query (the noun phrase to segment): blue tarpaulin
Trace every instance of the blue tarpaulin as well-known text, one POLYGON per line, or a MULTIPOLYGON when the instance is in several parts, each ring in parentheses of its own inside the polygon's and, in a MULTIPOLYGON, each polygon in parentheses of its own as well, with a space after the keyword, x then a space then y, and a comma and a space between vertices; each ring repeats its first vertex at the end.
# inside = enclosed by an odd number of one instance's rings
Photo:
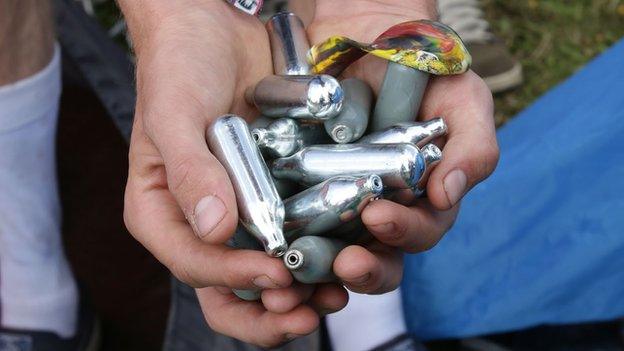
POLYGON ((514 330, 541 324, 557 324, 614 319, 624 315, 624 41, 620 41, 569 79, 546 94, 498 131, 501 156, 498 168, 490 178, 478 186, 465 198, 456 224, 437 246, 428 252, 407 257, 403 291, 405 315, 410 331, 422 339, 457 337, 514 330))

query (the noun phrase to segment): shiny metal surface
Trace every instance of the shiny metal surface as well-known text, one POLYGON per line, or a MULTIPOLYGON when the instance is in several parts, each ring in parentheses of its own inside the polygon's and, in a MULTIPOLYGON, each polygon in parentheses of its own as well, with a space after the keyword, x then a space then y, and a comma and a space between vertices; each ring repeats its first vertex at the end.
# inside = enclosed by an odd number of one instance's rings
POLYGON ((421 153, 425 160, 426 168, 425 172, 422 176, 418 183, 413 189, 415 195, 419 197, 424 193, 431 172, 435 167, 443 158, 443 153, 436 145, 432 144, 428 144, 421 148, 421 153))
POLYGON ((345 242, 339 239, 319 237, 320 236, 305 236, 294 241, 287 252, 284 256, 284 264, 291 272, 296 280, 303 283, 310 284, 332 282, 337 280, 332 268, 335 259, 343 248, 347 246, 345 242))
POLYGON ((300 150, 304 147, 316 143, 324 143, 330 140, 321 125, 315 124, 305 124, 301 125, 292 119, 286 118, 281 118, 273 122, 265 128, 258 128, 251 130, 252 137, 260 149, 266 155, 273 158, 290 156, 300 150))
POLYGON ((207 131, 207 138, 210 150, 225 168, 233 185, 236 196, 240 223, 255 237, 262 243, 267 254, 278 257, 284 253, 287 245, 282 230, 284 218, 284 207, 266 166, 250 134, 247 124, 242 118, 232 115, 226 115, 216 120, 207 131))
POLYGON ((289 157, 277 159, 273 162, 271 169, 274 177, 289 179, 308 185, 317 184, 332 177, 343 175, 353 176, 375 174, 381 177, 386 188, 393 189, 410 188, 417 184, 426 168, 425 160, 418 147, 411 144, 361 144, 321 145, 309 146, 289 157))
POLYGON ((382 86, 378 95, 371 123, 371 131, 378 131, 399 123, 413 121, 416 119, 420 106, 429 78, 429 73, 419 71, 415 69, 393 62, 388 62, 387 68, 382 86))
POLYGON ((307 75, 312 73, 312 69, 307 59, 307 53, 310 48, 310 44, 308 40, 303 22, 295 14, 287 12, 282 12, 273 16, 267 21, 266 26, 271 48, 274 69, 274 73, 280 75, 307 75))
POLYGON ((356 78, 351 78, 340 81, 344 94, 343 109, 338 116, 324 122, 325 129, 334 141, 338 143, 349 143, 358 139, 363 135, 367 128, 372 105, 373 95, 372 89, 363 81, 356 78))
POLYGON ((438 147, 433 144, 426 144, 421 150, 426 166, 425 171, 418 183, 410 189, 401 189, 394 191, 385 193, 384 197, 390 200, 395 201, 400 198, 404 201, 410 202, 424 195, 429 177, 430 173, 443 158, 443 153, 438 147))
POLYGON ((315 235, 324 234, 358 217, 367 204, 381 195, 383 191, 383 183, 380 177, 376 175, 368 175, 364 176, 336 176, 289 198, 284 201, 285 212, 284 233, 288 242, 305 235, 315 235))
POLYGON ((424 122, 412 122, 400 123, 387 128, 387 129, 369 134, 361 138, 358 143, 378 144, 399 143, 411 143, 421 147, 428 143, 434 139, 447 133, 447 126, 442 118, 438 117, 424 122))
POLYGON ((297 183, 287 179, 279 179, 272 177, 280 198, 284 199, 289 197, 301 191, 301 185, 297 183))
POLYGON ((341 111, 344 97, 342 88, 336 79, 327 75, 305 76, 298 76, 272 75, 264 78, 258 83, 251 94, 246 94, 247 100, 253 103, 263 115, 276 118, 288 117, 299 119, 326 120, 337 116, 341 111))

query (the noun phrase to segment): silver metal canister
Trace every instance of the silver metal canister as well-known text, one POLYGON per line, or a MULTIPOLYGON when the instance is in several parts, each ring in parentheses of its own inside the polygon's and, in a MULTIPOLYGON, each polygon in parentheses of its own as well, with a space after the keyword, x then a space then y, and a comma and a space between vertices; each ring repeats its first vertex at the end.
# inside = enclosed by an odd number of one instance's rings
POLYGON ((345 242, 339 239, 314 236, 304 236, 294 241, 285 255, 283 259, 286 267, 290 270, 296 280, 303 283, 310 284, 332 282, 338 280, 333 271, 333 262, 341 250, 347 246, 345 242))
POLYGON ((387 128, 387 129, 369 134, 361 138, 358 143, 378 144, 399 143, 411 143, 421 147, 425 145, 437 137, 445 135, 447 131, 447 126, 442 118, 438 117, 427 121, 421 122, 410 122, 400 123, 387 128))
POLYGON ((398 123, 407 122, 415 120, 429 79, 429 73, 428 73, 393 62, 388 62, 387 68, 382 85, 378 95, 377 100, 373 114, 371 125, 372 131, 379 131, 398 123))
POLYGON ((317 124, 298 124, 295 120, 287 118, 281 118, 273 122, 265 128, 254 128, 251 133, 254 140, 262 152, 273 158, 290 156, 306 146, 316 143, 324 143, 330 140, 322 127, 317 124))
POLYGON ((253 141, 246 122, 240 117, 233 115, 225 115, 216 120, 207 131, 207 138, 210 150, 225 168, 233 185, 236 196, 240 223, 255 237, 262 243, 267 253, 272 256, 279 257, 285 252, 287 245, 282 230, 284 218, 284 207, 267 168, 257 147, 253 141))
POLYGON ((307 59, 307 53, 310 48, 310 46, 303 23, 295 14, 288 12, 281 12, 273 16, 267 21, 266 26, 271 48, 274 69, 274 73, 280 75, 308 75, 312 73, 312 69, 307 59))
POLYGON ((284 230, 287 241, 291 241, 302 236, 324 234, 358 217, 367 204, 382 195, 383 185, 381 178, 376 175, 367 175, 365 176, 339 176, 331 178, 294 196, 284 200, 285 214, 284 230))
POLYGON ((384 197, 390 200, 394 201, 398 199, 402 199, 405 201, 410 202, 417 198, 422 197, 425 192, 430 173, 441 160, 443 157, 442 151, 436 146, 432 144, 426 144, 421 150, 427 166, 425 172, 417 184, 409 189, 401 189, 391 192, 385 192, 384 197))
POLYGON ((386 189, 403 189, 410 188, 416 185, 425 171, 427 165, 424 156, 417 147, 411 144, 403 144, 361 144, 321 145, 309 146, 289 157, 277 159, 272 164, 272 174, 277 178, 290 179, 306 185, 314 185, 333 177, 342 175, 357 176, 372 174, 380 175, 386 189))
POLYGON ((345 94, 342 110, 338 116, 324 122, 325 129, 334 141, 338 143, 349 143, 359 139, 363 135, 367 128, 373 99, 373 93, 371 88, 362 80, 355 78, 341 80, 341 85, 345 94))
POLYGON ((266 77, 259 82, 252 91, 247 92, 246 99, 254 104, 263 115, 276 118, 288 117, 298 119, 303 119, 323 121, 337 116, 341 110, 344 97, 342 88, 337 80, 329 75, 297 76, 274 75, 266 77))

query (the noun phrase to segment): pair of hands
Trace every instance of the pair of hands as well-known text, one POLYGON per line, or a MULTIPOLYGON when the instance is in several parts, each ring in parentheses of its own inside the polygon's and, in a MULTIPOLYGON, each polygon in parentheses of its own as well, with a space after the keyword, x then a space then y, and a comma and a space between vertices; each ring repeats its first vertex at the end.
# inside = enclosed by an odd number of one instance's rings
MULTIPOLYGON (((224 245, 237 226, 237 209, 233 189, 224 169, 207 147, 204 133, 211 121, 223 114, 232 113, 249 118, 258 114, 244 99, 245 90, 272 72, 269 42, 263 24, 257 19, 232 9, 221 0, 152 1, 120 0, 128 22, 137 55, 137 80, 138 98, 130 149, 130 166, 125 198, 124 218, 131 233, 182 281, 195 287, 206 321, 216 331, 266 348, 309 333, 317 328, 320 316, 344 308, 348 298, 344 286, 337 284, 303 285, 295 282, 280 260, 257 251, 230 249, 224 245), (231 293, 231 289, 264 289, 261 303, 242 301, 231 293)), ((432 247, 451 226, 457 214, 460 198, 473 186, 492 172, 499 157, 494 131, 492 98, 488 88, 473 72, 461 76, 439 77, 431 80, 420 110, 422 119, 444 116, 449 129, 444 145, 444 159, 431 173, 427 189, 428 198, 418 200, 410 206, 382 200, 370 204, 362 213, 362 220, 376 240, 366 247, 352 245, 343 250, 334 262, 334 271, 347 287, 354 292, 379 294, 396 289, 402 277, 402 252, 418 252, 432 247)), ((435 9, 432 1, 351 0, 338 2, 330 0, 300 0, 292 6, 301 10, 301 17, 308 20, 308 36, 313 45, 337 33, 368 43, 391 25, 410 20, 433 17, 435 9)), ((378 92, 386 63, 374 57, 365 57, 348 69, 345 75, 358 77, 366 81, 378 92)))

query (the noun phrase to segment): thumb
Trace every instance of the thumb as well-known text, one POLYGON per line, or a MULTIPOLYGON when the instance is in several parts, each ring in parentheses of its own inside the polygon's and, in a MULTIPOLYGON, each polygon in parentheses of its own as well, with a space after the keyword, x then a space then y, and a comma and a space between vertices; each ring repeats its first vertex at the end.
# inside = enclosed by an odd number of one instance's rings
POLYGON ((206 119, 196 118, 179 118, 173 119, 159 118, 159 124, 146 126, 146 131, 158 149, 163 159, 166 171, 167 187, 174 197, 197 236, 207 243, 222 243, 228 240, 235 230, 237 223, 237 208, 234 191, 226 171, 216 158, 209 150, 204 135, 207 124, 206 119))

